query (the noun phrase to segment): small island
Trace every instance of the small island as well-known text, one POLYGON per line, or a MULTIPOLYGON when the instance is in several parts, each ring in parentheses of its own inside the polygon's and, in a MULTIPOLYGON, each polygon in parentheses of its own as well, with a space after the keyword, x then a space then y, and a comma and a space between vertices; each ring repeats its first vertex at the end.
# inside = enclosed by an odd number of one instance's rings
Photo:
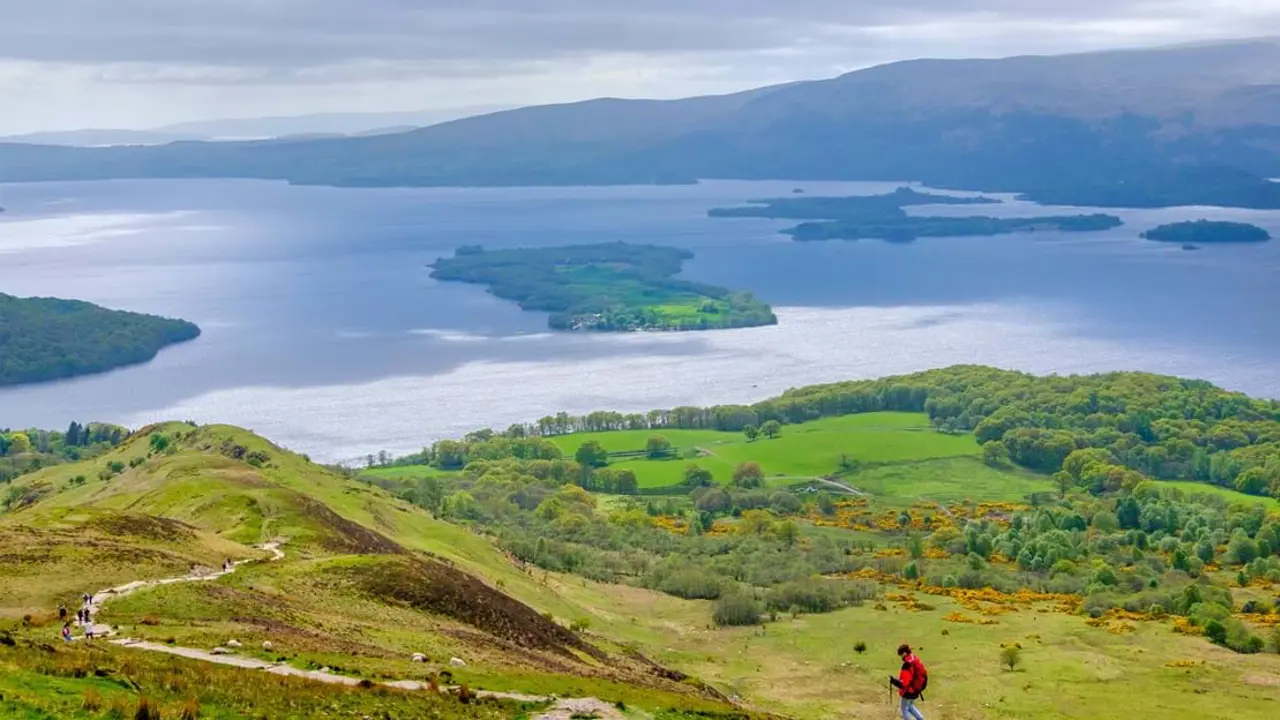
POLYGON ((197 338, 201 329, 189 322, 136 313, 111 310, 86 302, 49 298, 20 298, 0 293, 0 386, 48 381, 101 372, 119 367, 150 361, 163 347, 197 338))
POLYGON ((693 253, 681 248, 618 243, 490 251, 478 246, 460 247, 452 258, 441 258, 432 265, 432 278, 485 285, 496 297, 516 301, 523 310, 550 312, 549 327, 558 330, 622 332, 631 331, 686 331, 776 325, 777 319, 770 307, 749 293, 674 278, 693 253))
POLYGON ((1182 244, 1183 250, 1196 248, 1203 244, 1221 244, 1254 243, 1270 241, 1271 236, 1267 230, 1258 226, 1246 223, 1203 220, 1172 223, 1159 226, 1143 233, 1142 238, 1156 241, 1182 244))
POLYGON ((716 208, 709 211, 710 217, 758 217, 810 221, 782 231, 799 241, 878 239, 890 242, 910 242, 923 237, 985 236, 1043 231, 1068 232, 1088 232, 1112 229, 1123 224, 1119 217, 1103 214, 1014 218, 997 218, 985 216, 933 216, 908 214, 905 207, 927 205, 981 205, 998 204, 1000 200, 979 196, 959 196, 930 194, 903 187, 892 193, 871 196, 782 198, 754 201, 749 206, 733 208, 716 208))
POLYGON ((1000 200, 979 196, 959 196, 922 193, 907 187, 901 187, 891 193, 867 196, 830 197, 814 196, 752 200, 745 207, 715 208, 708 211, 709 217, 754 217, 778 219, 823 220, 847 220, 905 216, 904 207, 926 205, 975 205, 1000 204, 1000 200))
POLYGON ((1090 232, 1107 230, 1123 225, 1118 217, 1102 214, 1086 215, 1019 218, 996 218, 984 216, 956 217, 924 217, 908 216, 895 220, 848 221, 844 220, 804 223, 783 232, 800 241, 878 239, 890 242, 910 242, 919 238, 936 237, 990 236, 1017 233, 1052 232, 1090 232))

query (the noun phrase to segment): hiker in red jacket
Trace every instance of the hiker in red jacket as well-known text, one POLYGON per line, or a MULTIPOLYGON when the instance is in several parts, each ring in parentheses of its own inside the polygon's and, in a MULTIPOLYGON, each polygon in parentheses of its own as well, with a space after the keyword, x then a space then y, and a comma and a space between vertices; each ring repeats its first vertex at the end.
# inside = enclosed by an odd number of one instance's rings
POLYGON ((898 677, 890 677, 889 681, 892 686, 897 688, 900 696, 900 708, 903 720, 924 720, 923 714, 915 707, 915 701, 921 697, 928 683, 928 674, 924 665, 912 651, 909 645, 904 644, 898 647, 897 652, 902 661, 901 669, 898 677))

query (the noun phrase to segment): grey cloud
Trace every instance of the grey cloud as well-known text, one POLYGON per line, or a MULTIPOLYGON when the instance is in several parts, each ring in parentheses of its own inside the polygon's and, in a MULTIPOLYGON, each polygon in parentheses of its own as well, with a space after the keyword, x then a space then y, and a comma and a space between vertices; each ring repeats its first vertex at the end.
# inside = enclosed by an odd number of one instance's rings
POLYGON ((0 58, 69 63, 168 63, 252 67, 303 68, 364 61, 437 63, 554 61, 604 53, 742 53, 831 44, 837 47, 862 31, 883 33, 883 29, 969 20, 991 26, 1029 22, 1054 23, 1194 16, 1212 3, 1127 0, 873 0, 553 0, 271 0, 17 0, 17 8, 6 8, 0 28, 0 58))

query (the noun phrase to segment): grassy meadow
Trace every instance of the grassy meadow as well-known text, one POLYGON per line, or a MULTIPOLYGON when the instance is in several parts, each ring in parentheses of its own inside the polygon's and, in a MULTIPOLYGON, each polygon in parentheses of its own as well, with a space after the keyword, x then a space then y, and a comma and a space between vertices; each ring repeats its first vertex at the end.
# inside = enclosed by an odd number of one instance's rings
POLYGON ((911 610, 902 602, 884 601, 882 611, 871 604, 826 614, 784 617, 761 628, 712 629, 707 623, 708 603, 665 598, 621 586, 585 585, 566 577, 557 587, 574 601, 598 608, 594 616, 613 631, 660 650, 656 658, 713 682, 755 704, 801 719, 897 717, 888 697, 887 677, 899 668, 893 650, 903 641, 914 645, 930 668, 930 687, 921 706, 927 718, 947 720, 989 718, 1117 718, 1139 716, 1176 720, 1221 717, 1225 707, 1233 718, 1272 718, 1280 698, 1280 654, 1240 655, 1196 637, 1175 634, 1169 621, 1111 622, 1092 627, 1086 617, 1057 611, 1047 602, 991 616, 992 625, 947 621, 952 612, 974 618, 983 617, 950 599, 909 592, 933 610, 911 610), (1002 644, 1021 644, 1021 662, 1012 672, 1000 665, 1002 644), (865 654, 854 651, 858 642, 867 644, 865 654))
POLYGON ((595 440, 611 453, 642 451, 647 440, 655 434, 665 437, 680 451, 693 456, 683 459, 650 460, 645 458, 619 458, 611 461, 611 467, 634 470, 641 488, 656 488, 681 484, 685 467, 692 462, 712 472, 718 483, 729 483, 734 467, 749 460, 759 463, 772 485, 787 485, 799 481, 836 474, 846 465, 856 467, 957 457, 977 457, 981 451, 971 435, 948 435, 931 430, 926 415, 916 413, 880 412, 829 418, 784 427, 781 437, 748 441, 743 434, 710 430, 621 431, 571 434, 550 438, 570 458, 582 444, 595 440))

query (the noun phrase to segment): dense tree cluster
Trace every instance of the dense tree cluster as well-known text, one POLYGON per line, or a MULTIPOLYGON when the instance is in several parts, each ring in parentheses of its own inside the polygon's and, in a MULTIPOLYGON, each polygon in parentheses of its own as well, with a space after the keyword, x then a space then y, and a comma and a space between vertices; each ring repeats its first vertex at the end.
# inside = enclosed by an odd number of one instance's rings
POLYGON ((549 324, 553 329, 608 331, 654 330, 692 330, 770 325, 778 322, 770 307, 750 294, 675 278, 692 253, 684 249, 621 243, 488 251, 476 246, 460 248, 452 258, 441 258, 433 264, 432 278, 487 285, 495 296, 516 301, 522 309, 550 312, 549 324))
POLYGON ((1198 480, 1256 495, 1280 495, 1280 403, 1222 390, 1207 382, 1141 373, 1116 373, 1082 376, 1038 376, 980 366, 957 366, 903 376, 802 387, 753 405, 689 406, 643 413, 594 412, 580 416, 561 413, 507 429, 503 436, 514 439, 584 432, 673 428, 718 430, 770 436, 781 432, 782 424, 799 423, 824 417, 879 411, 927 412, 935 428, 949 432, 974 432, 989 463, 1011 462, 1043 473, 1054 474, 1068 486, 1083 486, 1097 493, 1133 485, 1144 475, 1156 478, 1198 480))
POLYGON ((65 432, 31 429, 19 431, 9 430, 0 430, 0 482, 7 482, 20 475, 53 465, 92 457, 123 442, 129 432, 120 426, 99 423, 83 424, 73 421, 65 432))
POLYGON ((1242 652, 1257 652, 1262 642, 1232 612, 1262 613, 1272 608, 1270 603, 1251 602, 1248 607, 1236 607, 1228 589, 1214 584, 1207 574, 1211 563, 1232 567, 1238 582, 1257 578, 1280 583, 1280 518, 1269 517, 1261 505, 1230 508, 1217 496, 1188 497, 1180 491, 1143 483, 1129 491, 1103 498, 1082 497, 1017 514, 1007 523, 971 522, 961 530, 946 528, 932 534, 931 543, 954 556, 971 558, 959 575, 943 575, 951 569, 945 561, 921 571, 927 582, 964 587, 1032 588, 1041 591, 1083 595, 1082 611, 1097 617, 1115 608, 1155 616, 1182 615, 1216 641, 1242 652), (1209 621, 1219 622, 1225 635, 1217 640, 1209 630, 1209 621))
POLYGON ((97 372, 150 360, 165 346, 195 338, 201 332, 193 323, 141 314, 109 310, 85 302, 44 298, 21 299, 0 293, 0 385, 45 381, 97 372))

